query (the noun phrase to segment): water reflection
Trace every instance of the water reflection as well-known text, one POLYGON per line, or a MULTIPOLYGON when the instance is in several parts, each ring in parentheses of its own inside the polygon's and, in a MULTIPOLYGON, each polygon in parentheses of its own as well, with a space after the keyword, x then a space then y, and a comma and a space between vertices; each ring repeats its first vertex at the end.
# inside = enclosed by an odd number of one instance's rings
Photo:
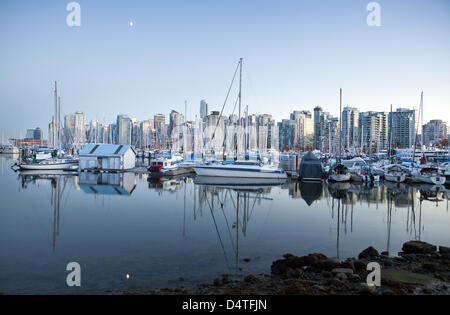
MULTIPOLYGON (((0 193, 5 206, 0 213, 0 244, 5 258, 0 263, 1 274, 0 292, 37 292, 34 286, 26 290, 24 284, 46 278, 52 284, 62 276, 54 270, 62 270, 60 264, 80 259, 86 267, 86 278, 90 284, 83 288, 84 292, 98 292, 103 289, 128 289, 131 282, 135 289, 171 285, 180 276, 194 283, 209 281, 225 273, 240 274, 270 272, 270 263, 288 251, 298 255, 319 252, 342 259, 357 255, 360 251, 370 245, 395 255, 405 240, 416 239, 444 245, 450 238, 448 204, 448 190, 429 185, 411 186, 406 184, 382 183, 376 186, 341 183, 306 183, 294 181, 278 182, 257 180, 178 177, 169 179, 152 178, 144 174, 127 173, 107 174, 51 172, 25 172, 15 173, 8 169, 8 163, 4 163, 3 174, 0 178, 2 189, 0 193), (133 282, 114 281, 114 275, 125 270, 133 275, 133 282), (31 270, 37 260, 46 265, 41 274, 34 275, 31 270), (23 273, 23 279, 17 279, 17 273, 23 273)), ((39 292, 53 291, 43 284, 39 292)), ((66 289, 63 282, 60 290, 66 289)))
POLYGON ((89 194, 108 195, 112 195, 131 196, 131 195, 136 187, 136 174, 132 173, 95 173, 83 172, 79 174, 79 183, 80 187, 85 193, 89 194))

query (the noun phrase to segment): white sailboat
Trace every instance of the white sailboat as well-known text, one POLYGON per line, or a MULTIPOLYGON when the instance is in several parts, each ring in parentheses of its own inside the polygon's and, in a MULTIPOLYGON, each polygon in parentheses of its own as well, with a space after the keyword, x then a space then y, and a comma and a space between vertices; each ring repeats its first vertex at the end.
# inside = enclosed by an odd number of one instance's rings
MULTIPOLYGON (((342 125, 340 122, 339 127, 340 125, 339 132, 339 152, 338 163, 332 167, 330 168, 329 175, 329 179, 330 181, 339 182, 347 182, 351 180, 351 174, 348 169, 341 161, 342 153, 341 155, 342 145, 341 139, 342 137, 342 125)), ((342 121, 342 89, 340 89, 340 121, 342 121)))
POLYGON ((386 167, 386 171, 384 176, 386 181, 394 182, 397 183, 401 183, 405 181, 406 179, 406 174, 403 170, 401 166, 397 165, 393 165, 386 167))
POLYGON ((19 165, 20 169, 25 170, 74 170, 78 169, 78 160, 71 157, 58 157, 58 152, 61 152, 60 147, 61 140, 60 133, 60 117, 61 113, 60 109, 61 105, 60 97, 58 100, 57 91, 57 82, 55 81, 54 99, 55 103, 55 111, 54 126, 53 139, 54 149, 56 153, 54 157, 50 154, 52 156, 48 159, 48 152, 45 159, 37 153, 34 157, 26 160, 21 161, 19 165))
MULTIPOLYGON (((236 156, 236 161, 229 161, 204 163, 203 165, 196 165, 193 167, 195 172, 198 176, 223 177, 227 177, 256 178, 286 179, 287 175, 285 171, 281 169, 275 164, 269 165, 265 165, 261 162, 253 161, 248 160, 247 150, 249 146, 248 132, 247 131, 243 134, 237 131, 236 156), (238 149, 242 134, 244 137, 243 141, 245 153, 244 155, 246 160, 239 160, 241 151, 238 149)), ((242 91, 242 57, 239 61, 238 66, 240 70, 240 78, 238 99, 239 101, 239 126, 238 130, 242 130, 241 113, 242 91)), ((246 115, 246 129, 248 129, 248 114, 246 115)), ((253 140, 251 146, 256 146, 256 142, 253 140)), ((238 68, 236 68, 235 75, 236 75, 238 68)), ((214 139, 214 133, 212 137, 214 139)))

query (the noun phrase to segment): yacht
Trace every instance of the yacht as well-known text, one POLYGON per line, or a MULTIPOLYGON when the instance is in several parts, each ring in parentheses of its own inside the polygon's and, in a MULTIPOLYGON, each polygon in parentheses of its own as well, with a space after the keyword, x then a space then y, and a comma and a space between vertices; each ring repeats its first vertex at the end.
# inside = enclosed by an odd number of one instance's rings
POLYGON ((173 171, 178 169, 180 166, 181 159, 176 156, 168 158, 164 157, 157 158, 150 161, 150 166, 148 167, 148 171, 149 171, 151 176, 162 176, 166 175, 169 171, 173 171))
POLYGON ((329 181, 338 182, 346 182, 350 181, 351 177, 351 173, 350 173, 345 165, 341 164, 337 164, 329 169, 329 181))
POLYGON ((0 148, 0 154, 19 154, 19 149, 16 147, 12 145, 1 145, 0 148))
POLYGON ((288 178, 286 172, 276 166, 268 165, 264 165, 261 163, 254 161, 225 161, 221 163, 207 163, 203 165, 196 165, 193 167, 195 172, 198 176, 225 177, 230 177, 237 178, 235 177, 248 178, 261 178, 284 179, 288 178))
POLYGON ((384 176, 386 181, 398 183, 403 183, 406 179, 406 174, 403 169, 400 165, 392 165, 387 167, 384 176))
POLYGON ((446 177, 442 175, 437 167, 429 166, 416 170, 412 175, 412 177, 416 180, 425 183, 437 185, 441 185, 445 184, 446 180, 446 177))

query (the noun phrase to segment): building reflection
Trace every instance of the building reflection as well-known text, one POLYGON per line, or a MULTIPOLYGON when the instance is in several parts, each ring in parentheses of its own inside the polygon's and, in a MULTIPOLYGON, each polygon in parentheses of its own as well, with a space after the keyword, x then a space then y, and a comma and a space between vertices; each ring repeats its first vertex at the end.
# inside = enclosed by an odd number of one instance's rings
POLYGON ((136 187, 136 174, 131 172, 119 173, 101 173, 81 172, 79 175, 79 185, 82 191, 88 194, 105 195, 110 195, 131 196, 136 187))

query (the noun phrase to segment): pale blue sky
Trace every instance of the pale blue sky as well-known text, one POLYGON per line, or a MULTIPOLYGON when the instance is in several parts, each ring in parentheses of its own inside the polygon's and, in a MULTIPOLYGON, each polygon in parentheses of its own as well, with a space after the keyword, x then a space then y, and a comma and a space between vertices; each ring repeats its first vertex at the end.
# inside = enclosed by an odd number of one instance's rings
MULTIPOLYGON (((26 128, 40 126, 46 135, 53 111, 53 80, 59 80, 64 114, 80 110, 85 112, 88 120, 97 119, 104 123, 113 122, 120 112, 140 120, 147 119, 160 112, 167 115, 172 108, 184 112, 184 100, 188 100, 188 118, 193 119, 198 112, 200 99, 207 98, 211 109, 220 110, 238 58, 244 57, 243 101, 252 113, 270 113, 278 120, 288 117, 293 110, 311 110, 318 105, 337 115, 339 107, 339 87, 344 89, 344 103, 365 110, 388 111, 391 103, 396 107, 418 107, 421 89, 425 94, 425 121, 438 118, 450 121, 450 0, 398 0, 380 1, 382 27, 369 27, 366 23, 368 0, 327 0, 323 1, 279 0, 161 0, 157 1, 131 0, 79 0, 81 7, 81 28, 71 28, 66 25, 66 0, 0 0, 0 126, 6 137, 25 135, 26 128)), ((232 111, 232 100, 225 110, 226 115, 232 111)))

